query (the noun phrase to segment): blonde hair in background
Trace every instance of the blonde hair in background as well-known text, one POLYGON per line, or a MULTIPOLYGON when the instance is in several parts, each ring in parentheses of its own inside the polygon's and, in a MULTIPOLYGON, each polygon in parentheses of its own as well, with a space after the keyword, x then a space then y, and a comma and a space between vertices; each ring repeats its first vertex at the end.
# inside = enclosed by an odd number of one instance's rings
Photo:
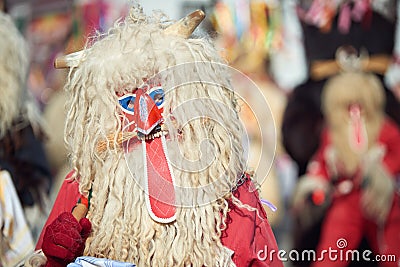
POLYGON ((30 123, 37 134, 43 123, 39 111, 31 94, 27 90, 27 84, 26 84, 29 67, 29 52, 28 45, 10 17, 6 14, 0 11, 0 34, 1 38, 0 47, 0 138, 2 138, 11 127, 14 121, 21 115, 23 120, 30 123))
MULTIPOLYGON (((137 6, 125 21, 117 22, 106 35, 98 37, 84 56, 78 68, 71 68, 66 88, 70 95, 66 129, 66 139, 71 155, 71 161, 80 182, 80 192, 86 194, 92 188, 92 196, 88 218, 92 221, 93 231, 86 243, 85 255, 114 259, 133 263, 141 266, 234 266, 230 252, 220 241, 228 211, 228 200, 231 196, 230 191, 236 184, 239 176, 246 169, 242 146, 243 130, 238 117, 235 98, 230 86, 227 73, 217 66, 221 61, 218 53, 206 39, 188 39, 164 34, 162 21, 164 16, 146 17, 137 6), (144 78, 152 77, 160 71, 159 80, 166 91, 164 112, 170 140, 171 160, 176 184, 183 187, 193 187, 196 191, 183 191, 182 200, 189 199, 192 207, 177 206, 177 220, 167 224, 157 223, 151 219, 146 208, 143 184, 143 167, 141 146, 125 156, 122 150, 108 150, 100 154, 96 149, 97 142, 107 139, 107 134, 121 132, 121 121, 117 94, 130 92, 142 84, 144 78), (217 63, 207 73, 217 84, 199 82, 182 84, 175 87, 178 81, 185 81, 188 75, 199 75, 200 80, 203 73, 201 61, 217 63), (195 100, 190 110, 210 110, 215 119, 201 119, 185 120, 185 102, 195 100), (201 168, 204 164, 198 144, 207 139, 213 143, 214 161, 205 168, 201 168), (191 172, 179 167, 188 159, 195 161, 199 171, 191 172), (164 76, 162 70, 185 63, 191 63, 188 67, 164 76), (208 192, 207 185, 216 181, 213 192, 208 192), (201 202, 211 196, 217 196, 208 203, 201 202), (229 108, 223 109, 213 103, 220 103, 229 108), (195 102, 199 99, 211 100, 195 102)), ((241 202, 233 198, 236 204, 241 202)))
POLYGON ((361 107, 361 114, 364 121, 368 140, 368 149, 376 142, 384 116, 384 111, 385 99, 384 90, 381 82, 375 75, 362 72, 344 72, 328 80, 322 95, 322 108, 328 124, 332 137, 333 145, 337 154, 337 158, 341 160, 346 174, 354 174, 360 163, 361 158, 360 154, 353 149, 349 143, 348 132, 350 122, 348 109, 351 104, 358 103, 361 107))
POLYGON ((0 13, 0 35, 2 36, 0 44, 0 138, 3 137, 7 130, 9 130, 13 122, 20 114, 21 110, 23 107, 23 100, 25 97, 25 90, 27 74, 29 63, 29 57, 27 44, 9 16, 1 12, 0 13))

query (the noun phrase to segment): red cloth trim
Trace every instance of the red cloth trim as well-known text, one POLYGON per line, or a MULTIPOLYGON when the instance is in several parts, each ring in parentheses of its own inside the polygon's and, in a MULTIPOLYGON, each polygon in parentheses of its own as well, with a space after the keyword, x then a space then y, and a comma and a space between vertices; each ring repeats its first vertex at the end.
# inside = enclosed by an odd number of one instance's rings
POLYGON ((249 210, 245 208, 240 208, 231 202, 230 207, 231 211, 228 213, 228 217, 226 222, 227 228, 223 231, 221 239, 223 245, 234 251, 233 258, 234 263, 239 267, 244 266, 258 266, 283 267, 282 263, 277 256, 279 249, 274 235, 268 222, 266 213, 262 205, 257 191, 252 181, 247 179, 244 184, 238 187, 233 193, 241 202, 255 208, 257 212, 249 210))
POLYGON ((70 212, 76 204, 81 195, 79 192, 79 187, 78 183, 74 180, 70 179, 74 173, 72 170, 66 177, 60 189, 57 197, 54 203, 53 207, 40 235, 36 246, 36 250, 41 249, 43 240, 44 231, 48 225, 54 221, 58 216, 64 212, 70 212))
POLYGON ((329 133, 327 129, 323 129, 321 136, 320 145, 317 151, 314 155, 307 168, 307 174, 316 177, 324 178, 325 180, 329 180, 330 178, 327 169, 325 158, 325 153, 326 149, 331 142, 331 138, 329 133))
MULTIPOLYGON (((258 266, 283 267, 282 262, 277 258, 278 248, 273 232, 268 222, 266 213, 262 205, 257 191, 251 180, 246 179, 245 183, 237 188, 233 193, 241 202, 257 209, 257 213, 244 208, 240 208, 231 202, 227 220, 227 227, 223 232, 221 238, 223 245, 234 251, 233 260, 238 267, 245 266, 258 266), (267 255, 264 253, 272 253, 271 258, 267 255), (270 252, 275 250, 275 254, 270 252)), ((60 190, 49 217, 43 229, 44 229, 62 213, 66 211, 70 212, 81 196, 77 181, 65 180, 60 190)), ((36 249, 41 249, 44 230, 42 233, 37 244, 36 249)))

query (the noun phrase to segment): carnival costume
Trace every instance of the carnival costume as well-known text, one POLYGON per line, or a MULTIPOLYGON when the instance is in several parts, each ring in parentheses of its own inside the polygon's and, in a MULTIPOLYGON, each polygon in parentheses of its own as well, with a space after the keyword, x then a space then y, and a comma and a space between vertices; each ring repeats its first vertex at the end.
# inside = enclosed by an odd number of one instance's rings
POLYGON ((257 256, 266 249, 277 250, 277 245, 251 177, 246 173, 242 144, 242 130, 237 116, 235 96, 230 86, 226 70, 213 46, 202 38, 188 38, 204 16, 204 12, 196 11, 176 23, 167 26, 161 17, 144 15, 140 7, 134 7, 125 21, 118 23, 89 47, 55 62, 59 66, 71 67, 70 78, 66 86, 70 96, 66 133, 74 169, 63 185, 37 248, 42 248, 47 258, 47 266, 65 266, 79 256, 88 256, 126 262, 141 266, 282 266, 276 255, 265 259, 257 256))
MULTIPOLYGON (((348 255, 348 251, 356 251, 363 237, 367 239, 372 251, 379 256, 395 255, 395 260, 378 262, 379 266, 397 266, 400 255, 399 245, 400 217, 400 205, 398 192, 396 192, 396 178, 400 173, 400 129, 384 112, 385 95, 383 87, 379 79, 372 74, 355 71, 342 73, 330 79, 324 89, 322 97, 324 115, 327 122, 321 137, 321 145, 309 165, 307 174, 301 178, 295 198, 295 208, 299 217, 306 216, 305 211, 313 202, 315 206, 325 207, 326 212, 323 219, 321 235, 317 249, 317 255, 322 255, 323 251, 330 248, 338 251, 337 256, 346 255, 337 260, 327 257, 314 262, 311 266, 347 266, 351 261, 358 260, 348 255)), ((370 255, 370 261, 375 261, 375 256, 370 255)), ((359 255, 358 259, 367 260, 359 255)))

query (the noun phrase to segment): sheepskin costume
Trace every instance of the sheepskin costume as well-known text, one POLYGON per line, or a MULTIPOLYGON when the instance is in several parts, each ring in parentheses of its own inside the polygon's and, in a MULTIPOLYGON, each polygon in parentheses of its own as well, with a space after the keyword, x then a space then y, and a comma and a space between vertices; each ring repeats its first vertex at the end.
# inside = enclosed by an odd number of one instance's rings
MULTIPOLYGON (((384 113, 385 99, 384 89, 381 82, 375 75, 359 71, 341 73, 329 79, 324 89, 322 96, 323 109, 327 122, 326 126, 321 137, 321 145, 308 167, 307 174, 301 178, 295 197, 295 208, 299 213, 300 219, 322 210, 319 215, 323 217, 321 237, 317 250, 317 255, 342 238, 347 242, 342 252, 358 248, 363 237, 367 238, 374 253, 379 255, 388 254, 399 256, 400 252, 398 245, 400 241, 399 236, 395 234, 399 232, 400 207, 398 203, 399 196, 396 192, 395 181, 400 172, 400 165, 397 159, 400 154, 400 128, 384 113), (325 196, 321 197, 321 191, 325 196), (376 235, 382 238, 376 239, 376 235)), ((344 262, 337 265, 327 259, 315 262, 311 266, 345 266, 344 262)))
MULTIPOLYGON (((104 35, 99 35, 89 48, 69 57, 66 64, 71 67, 66 89, 69 94, 66 136, 74 172, 73 176, 79 184, 79 192, 90 199, 87 217, 92 225, 92 231, 86 242, 84 255, 133 263, 139 266, 234 266, 242 262, 259 261, 261 265, 270 266, 271 258, 264 262, 257 258, 257 252, 265 247, 278 249, 255 187, 250 181, 250 176, 245 174, 246 166, 242 144, 244 131, 238 116, 238 108, 235 95, 229 82, 229 74, 218 53, 205 38, 190 38, 181 34, 181 27, 167 26, 163 16, 146 17, 139 7, 134 7, 126 20, 119 22, 104 35), (244 221, 236 220, 233 210, 254 226, 241 235, 234 232, 226 236, 224 230, 242 226, 244 221), (249 244, 245 245, 240 241, 243 236, 249 237, 249 244), (221 242, 224 238, 233 245, 228 248, 221 242), (256 202, 240 201, 248 195, 256 202)), ((46 242, 53 242, 53 234, 44 234, 43 249, 45 253, 46 242)), ((274 266, 282 266, 280 261, 274 258, 274 266)), ((50 224, 47 228, 56 229, 50 224)))
POLYGON ((322 96, 323 111, 325 115, 332 137, 333 146, 342 165, 342 172, 347 175, 354 174, 361 163, 361 155, 365 153, 375 145, 385 116, 384 110, 385 102, 385 97, 383 88, 381 83, 375 75, 363 73, 352 72, 348 73, 344 73, 339 76, 334 78, 327 84, 322 96), (359 110, 362 113, 358 114, 359 110))

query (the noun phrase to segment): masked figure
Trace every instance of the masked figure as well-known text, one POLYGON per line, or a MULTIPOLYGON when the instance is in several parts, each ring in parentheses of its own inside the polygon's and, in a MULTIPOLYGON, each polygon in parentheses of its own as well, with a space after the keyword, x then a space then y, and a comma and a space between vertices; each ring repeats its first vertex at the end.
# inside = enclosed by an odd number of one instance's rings
POLYGON ((42 249, 47 258, 47 266, 65 266, 79 256, 102 258, 145 266, 283 266, 276 256, 265 257, 270 250, 277 251, 277 245, 258 196, 257 189, 246 169, 242 145, 243 130, 238 118, 235 97, 230 85, 226 66, 222 64, 217 52, 207 40, 189 37, 204 15, 200 10, 193 13, 174 24, 166 25, 162 18, 145 16, 139 7, 134 7, 125 21, 118 23, 86 49, 61 59, 55 64, 71 67, 71 73, 65 89, 69 92, 69 109, 66 127, 66 136, 71 154, 73 170, 62 186, 54 207, 37 247, 42 249), (82 209, 82 215, 76 214, 82 209))
MULTIPOLYGON (((344 72, 332 78, 327 82, 322 95, 323 111, 327 121, 321 137, 321 144, 308 167, 307 174, 301 178, 295 199, 295 206, 298 217, 303 218, 302 223, 307 224, 306 217, 311 215, 307 211, 319 209, 327 211, 323 220, 321 234, 317 249, 317 255, 322 255, 324 250, 335 249, 338 255, 345 255, 339 260, 334 260, 327 255, 321 260, 314 262, 311 266, 346 266, 352 261, 357 259, 349 256, 349 251, 357 249, 363 237, 367 239, 374 254, 370 254, 369 259, 361 256, 357 260, 370 261, 375 261, 375 255, 394 255, 396 260, 379 262, 379 266, 397 266, 400 255, 399 244, 400 207, 399 196, 396 190, 396 178, 400 172, 400 164, 398 160, 400 153, 400 128, 384 114, 385 96, 383 87, 379 79, 375 75, 361 72, 344 72)), ((363 250, 356 252, 361 254, 363 250)))

